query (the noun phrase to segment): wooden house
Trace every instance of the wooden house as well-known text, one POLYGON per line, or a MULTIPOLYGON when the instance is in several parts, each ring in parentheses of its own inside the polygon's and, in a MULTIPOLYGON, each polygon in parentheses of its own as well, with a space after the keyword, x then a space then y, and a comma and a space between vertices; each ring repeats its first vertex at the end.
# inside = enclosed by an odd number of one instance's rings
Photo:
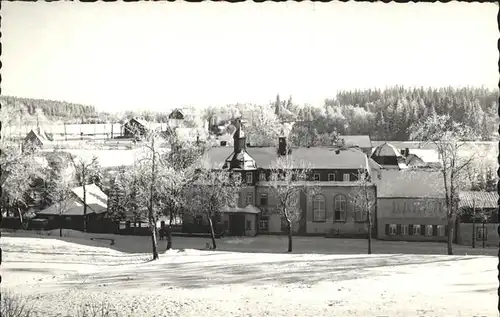
POLYGON ((54 144, 46 133, 40 129, 37 130, 39 131, 30 130, 30 131, 26 136, 23 143, 23 147, 28 146, 28 145, 36 147, 40 149, 52 149, 54 148, 54 144))
POLYGON ((476 246, 482 245, 489 246, 498 246, 499 240, 497 231, 499 223, 498 216, 498 204, 499 196, 497 192, 475 191, 461 191, 459 194, 459 220, 457 226, 457 243, 464 245, 472 245, 473 241, 476 246))
MULTIPOLYGON (((41 219, 47 219, 66 229, 82 230, 83 228, 84 210, 83 187, 77 187, 72 189, 72 197, 66 201, 67 208, 61 215, 55 205, 50 206, 47 208, 36 213, 36 218, 41 219)), ((107 211, 108 199, 107 195, 97 186, 95 184, 86 185, 87 222, 89 231, 91 231, 91 227, 99 227, 107 211)))

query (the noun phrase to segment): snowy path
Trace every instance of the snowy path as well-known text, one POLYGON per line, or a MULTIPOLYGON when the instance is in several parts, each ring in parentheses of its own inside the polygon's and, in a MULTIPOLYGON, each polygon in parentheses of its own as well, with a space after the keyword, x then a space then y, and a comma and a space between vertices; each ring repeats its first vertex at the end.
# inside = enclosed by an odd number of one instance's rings
MULTIPOLYGON (((126 253, 111 249, 104 243, 81 238, 21 237, 11 236, 2 237, 1 242, 5 255, 1 268, 2 286, 37 299, 34 304, 41 316, 70 316, 77 303, 92 300, 97 302, 106 301, 118 308, 122 316, 371 316, 496 316, 497 258, 478 256, 414 255, 408 254, 365 255, 250 253, 187 250, 183 251, 174 250, 161 254, 159 261, 150 262, 148 254, 126 253)), ((117 245, 139 241, 144 237, 117 237, 117 245)), ((175 238, 178 245, 194 243, 188 238, 175 238)))

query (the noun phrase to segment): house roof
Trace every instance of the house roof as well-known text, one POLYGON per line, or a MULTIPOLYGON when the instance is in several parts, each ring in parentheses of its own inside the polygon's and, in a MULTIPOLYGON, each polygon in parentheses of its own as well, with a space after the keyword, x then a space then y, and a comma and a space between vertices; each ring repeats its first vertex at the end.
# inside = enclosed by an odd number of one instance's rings
POLYGON ((459 208, 465 207, 472 208, 498 208, 498 202, 499 196, 497 192, 473 191, 459 191, 459 208))
MULTIPOLYGON (((357 149, 351 149, 341 150, 337 155, 334 148, 322 147, 300 147, 298 148, 292 148, 291 157, 298 164, 302 161, 309 163, 311 168, 322 169, 353 169, 366 168, 367 161, 366 156, 363 152, 357 149)), ((269 168, 276 163, 278 156, 276 147, 250 147, 245 150, 255 161, 258 168, 269 168)), ((231 147, 214 147, 205 152, 211 164, 222 167, 228 157, 232 154, 233 150, 231 147)))
MULTIPOLYGON (((94 184, 89 184, 91 185, 86 185, 86 198, 87 206, 91 208, 94 212, 99 213, 105 212, 107 209, 107 205, 108 197, 98 186, 94 184)), ((72 189, 72 191, 83 203, 83 186, 77 187, 72 189)))
POLYGON ((392 145, 388 143, 384 143, 376 147, 373 152, 372 155, 379 156, 393 156, 400 157, 402 156, 398 149, 392 145))
MULTIPOLYGON (((86 188, 87 214, 99 214, 103 213, 107 211, 107 196, 97 186, 92 184, 93 185, 87 185, 86 188)), ((72 193, 76 196, 67 200, 68 205, 68 209, 62 214, 65 216, 83 216, 84 211, 83 196, 83 187, 77 187, 72 189, 72 193)), ((59 214, 55 204, 51 206, 36 213, 42 215, 57 215, 59 214)))
POLYGON ((26 140, 30 139, 33 136, 40 140, 40 141, 44 146, 53 145, 53 142, 49 140, 45 132, 43 131, 42 131, 39 133, 35 132, 34 130, 30 130, 26 136, 25 139, 26 140))
POLYGON ((339 137, 344 140, 346 145, 349 146, 358 146, 361 148, 371 148, 372 146, 371 140, 369 136, 370 135, 343 135, 339 137))
POLYGON ((440 172, 423 170, 382 170, 380 173, 380 177, 374 177, 373 180, 377 187, 377 196, 380 198, 445 198, 445 191, 442 176, 440 172))

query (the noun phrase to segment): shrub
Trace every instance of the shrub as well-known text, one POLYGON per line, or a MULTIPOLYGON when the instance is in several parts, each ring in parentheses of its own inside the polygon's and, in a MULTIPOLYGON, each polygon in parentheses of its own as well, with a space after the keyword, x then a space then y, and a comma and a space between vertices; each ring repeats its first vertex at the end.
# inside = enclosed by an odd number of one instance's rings
POLYGON ((32 307, 26 299, 19 295, 12 293, 8 291, 1 294, 0 307, 0 316, 5 317, 28 317, 32 316, 33 311, 32 307))

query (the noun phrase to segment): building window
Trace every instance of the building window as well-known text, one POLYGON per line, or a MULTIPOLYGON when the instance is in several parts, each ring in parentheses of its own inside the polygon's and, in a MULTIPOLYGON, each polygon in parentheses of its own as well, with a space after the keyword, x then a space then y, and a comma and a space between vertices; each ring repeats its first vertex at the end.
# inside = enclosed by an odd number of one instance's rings
POLYGON ((313 178, 314 181, 320 181, 320 174, 318 173, 314 173, 313 178))
POLYGON ((393 236, 397 234, 397 225, 395 224, 386 224, 386 235, 393 236))
POLYGON ((323 195, 316 195, 313 199, 313 221, 326 221, 325 199, 323 195))
POLYGON ((248 220, 246 222, 246 229, 244 230, 252 230, 251 227, 251 222, 252 221, 248 220))
POLYGON ((233 174, 234 181, 238 183, 242 182, 241 181, 241 174, 237 173, 233 174))
POLYGON ((401 225, 401 235, 406 236, 410 235, 409 234, 409 226, 407 225, 401 225))
POLYGON ((433 234, 433 226, 431 225, 426 225, 425 228, 425 236, 432 236, 433 234))
POLYGON ((345 196, 343 195, 337 195, 334 200, 334 206, 335 216, 334 220, 337 221, 345 221, 346 217, 347 201, 345 196))
POLYGON ((419 225, 413 225, 413 230, 412 234, 415 235, 421 235, 421 226, 419 225))
POLYGON ((349 182, 350 180, 350 174, 346 173, 344 174, 343 175, 343 181, 349 182))
POLYGON ((253 193, 251 192, 247 192, 246 199, 246 204, 245 206, 253 204, 253 193))
POLYGON ((266 174, 263 172, 262 171, 259 175, 259 180, 262 181, 266 181, 266 174))
POLYGON ((328 181, 335 181, 335 174, 333 173, 329 173, 328 176, 328 181))
POLYGON ((445 226, 443 225, 437 225, 437 235, 441 237, 444 237, 445 235, 445 226))
POLYGON ((253 182, 253 177, 251 176, 253 176, 251 172, 247 172, 246 175, 246 183, 248 184, 252 184, 253 182))
POLYGON ((259 230, 262 231, 269 231, 269 218, 267 217, 261 217, 259 221, 259 230))
POLYGON ((261 193, 260 196, 260 205, 263 206, 267 206, 268 204, 268 198, 267 194, 263 193, 261 193))

